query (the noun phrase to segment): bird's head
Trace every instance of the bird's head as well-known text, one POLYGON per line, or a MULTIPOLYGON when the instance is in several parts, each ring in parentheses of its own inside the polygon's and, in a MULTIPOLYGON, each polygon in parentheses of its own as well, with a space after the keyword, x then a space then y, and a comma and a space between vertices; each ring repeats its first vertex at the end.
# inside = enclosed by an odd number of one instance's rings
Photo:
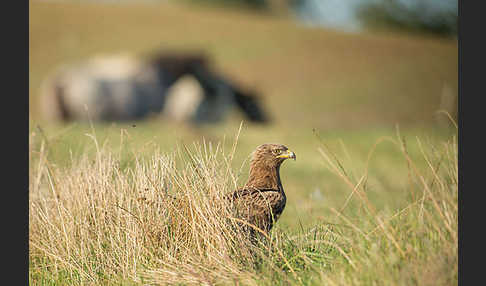
POLYGON ((271 168, 279 167, 281 163, 287 159, 291 158, 296 160, 296 156, 294 152, 290 151, 286 146, 279 144, 263 144, 258 146, 254 152, 252 157, 251 164, 254 165, 256 164, 265 166, 271 168))

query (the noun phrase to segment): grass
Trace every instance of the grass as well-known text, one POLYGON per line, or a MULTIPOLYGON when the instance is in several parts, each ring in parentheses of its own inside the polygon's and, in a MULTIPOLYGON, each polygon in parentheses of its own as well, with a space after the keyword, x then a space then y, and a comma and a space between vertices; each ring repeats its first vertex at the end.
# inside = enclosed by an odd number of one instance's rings
MULTIPOLYGON (((144 57, 156 51, 173 50, 204 50, 212 58, 214 68, 242 85, 254 88, 260 92, 264 106, 275 123, 288 127, 307 126, 318 129, 350 128, 357 129, 370 126, 393 128, 396 123, 403 127, 410 125, 420 126, 435 122, 434 114, 439 108, 444 85, 449 86, 453 91, 457 91, 458 67, 458 49, 456 40, 413 35, 363 33, 358 35, 342 33, 324 29, 311 29, 296 25, 295 21, 242 11, 162 3, 156 4, 113 4, 81 3, 74 1, 60 2, 30 1, 29 28, 29 104, 30 115, 33 120, 43 120, 39 108, 39 87, 43 79, 59 65, 79 61, 95 54, 125 51, 144 57)), ((454 117, 455 111, 448 110, 454 117)))
MULTIPOLYGON (((457 285, 457 129, 451 124, 437 124, 444 84, 457 90, 457 41, 426 36, 388 33, 347 34, 334 31, 301 27, 288 19, 242 11, 176 4, 98 4, 94 3, 29 1, 29 24, 29 281, 33 285, 245 284, 253 285, 457 285), (234 111, 224 123, 197 127, 169 122, 157 117, 138 122, 53 124, 44 121, 38 107, 39 99, 38 88, 46 75, 60 64, 80 60, 93 54, 127 51, 143 56, 162 48, 179 49, 205 49, 214 60, 214 67, 241 83, 259 89, 265 107, 273 121, 264 127, 244 122, 240 133, 241 114, 234 111), (248 156, 255 147, 265 142, 283 143, 297 154, 297 161, 283 163, 281 174, 288 199, 286 208, 266 244, 255 247, 247 244, 244 235, 233 229, 232 213, 225 210, 219 196, 245 183, 248 175, 248 156), (179 198, 179 205, 175 206, 162 198, 166 190, 179 198)), ((456 118, 454 109, 448 111, 456 118)))
MULTIPOLYGON (((315 216, 312 211, 299 217, 312 223, 291 227, 279 222, 266 243, 255 246, 249 243, 245 234, 234 227, 233 213, 226 208, 221 196, 241 185, 241 168, 233 168, 239 138, 229 143, 195 142, 188 146, 182 144, 169 154, 156 150, 148 154, 134 152, 134 161, 122 168, 123 148, 112 148, 107 142, 99 142, 93 129, 87 135, 95 149, 94 156, 85 153, 65 166, 56 165, 49 160, 48 141, 31 138, 31 150, 29 224, 30 279, 33 284, 141 284, 234 284, 257 285, 293 284, 316 285, 323 283, 335 285, 449 285, 457 283, 457 144, 455 136, 431 145, 416 137, 418 153, 412 154, 400 133, 393 137, 383 137, 393 146, 395 155, 400 155, 407 167, 403 175, 406 182, 403 188, 402 206, 398 208, 380 204, 380 198, 370 196, 378 188, 370 182, 379 182, 373 169, 366 165, 358 173, 323 140, 316 151, 324 167, 319 171, 332 173, 340 191, 346 192, 346 200, 340 204, 327 203, 323 206, 329 214, 324 218, 315 216), (167 198, 167 193, 177 198, 176 202, 167 198)), ((291 199, 292 189, 289 193, 289 209, 296 206, 291 199)), ((323 201, 313 200, 313 208, 323 201)), ((370 153, 370 161, 377 153, 370 153)), ((284 184, 291 179, 284 178, 284 184)))

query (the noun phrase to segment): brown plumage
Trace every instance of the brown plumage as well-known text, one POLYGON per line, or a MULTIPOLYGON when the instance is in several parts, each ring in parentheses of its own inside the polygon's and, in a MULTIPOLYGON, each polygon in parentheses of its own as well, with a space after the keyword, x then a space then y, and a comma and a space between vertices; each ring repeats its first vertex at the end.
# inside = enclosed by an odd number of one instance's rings
MULTIPOLYGON (((269 232, 284 210, 286 203, 286 196, 281 182, 279 170, 283 161, 289 158, 296 159, 295 153, 291 152, 286 146, 279 144, 264 144, 257 147, 253 153, 250 165, 250 172, 248 180, 244 187, 235 191, 227 196, 233 204, 240 218, 257 227, 261 230, 267 233, 269 232)), ((254 235, 257 231, 252 227, 246 227, 254 235)))

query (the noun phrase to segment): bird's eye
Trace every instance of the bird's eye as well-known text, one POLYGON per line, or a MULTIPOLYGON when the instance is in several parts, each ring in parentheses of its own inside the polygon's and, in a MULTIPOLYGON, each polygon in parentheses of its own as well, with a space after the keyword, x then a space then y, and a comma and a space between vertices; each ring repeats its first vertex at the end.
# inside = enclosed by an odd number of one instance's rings
POLYGON ((276 155, 280 155, 282 152, 282 150, 281 149, 278 149, 274 150, 274 152, 276 155))

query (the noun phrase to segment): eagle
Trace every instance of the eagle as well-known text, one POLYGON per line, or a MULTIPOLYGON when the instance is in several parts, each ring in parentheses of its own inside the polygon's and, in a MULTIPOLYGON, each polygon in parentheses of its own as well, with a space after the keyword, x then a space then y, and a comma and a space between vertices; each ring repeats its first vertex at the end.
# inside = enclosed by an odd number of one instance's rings
POLYGON ((250 163, 249 178, 245 185, 241 188, 225 196, 229 200, 236 211, 237 216, 242 220, 247 222, 245 228, 254 238, 256 233, 263 231, 267 235, 282 213, 286 204, 286 196, 282 184, 280 176, 280 165, 287 159, 291 158, 296 160, 296 155, 285 146, 281 144, 262 144, 252 153, 252 157, 250 163))

